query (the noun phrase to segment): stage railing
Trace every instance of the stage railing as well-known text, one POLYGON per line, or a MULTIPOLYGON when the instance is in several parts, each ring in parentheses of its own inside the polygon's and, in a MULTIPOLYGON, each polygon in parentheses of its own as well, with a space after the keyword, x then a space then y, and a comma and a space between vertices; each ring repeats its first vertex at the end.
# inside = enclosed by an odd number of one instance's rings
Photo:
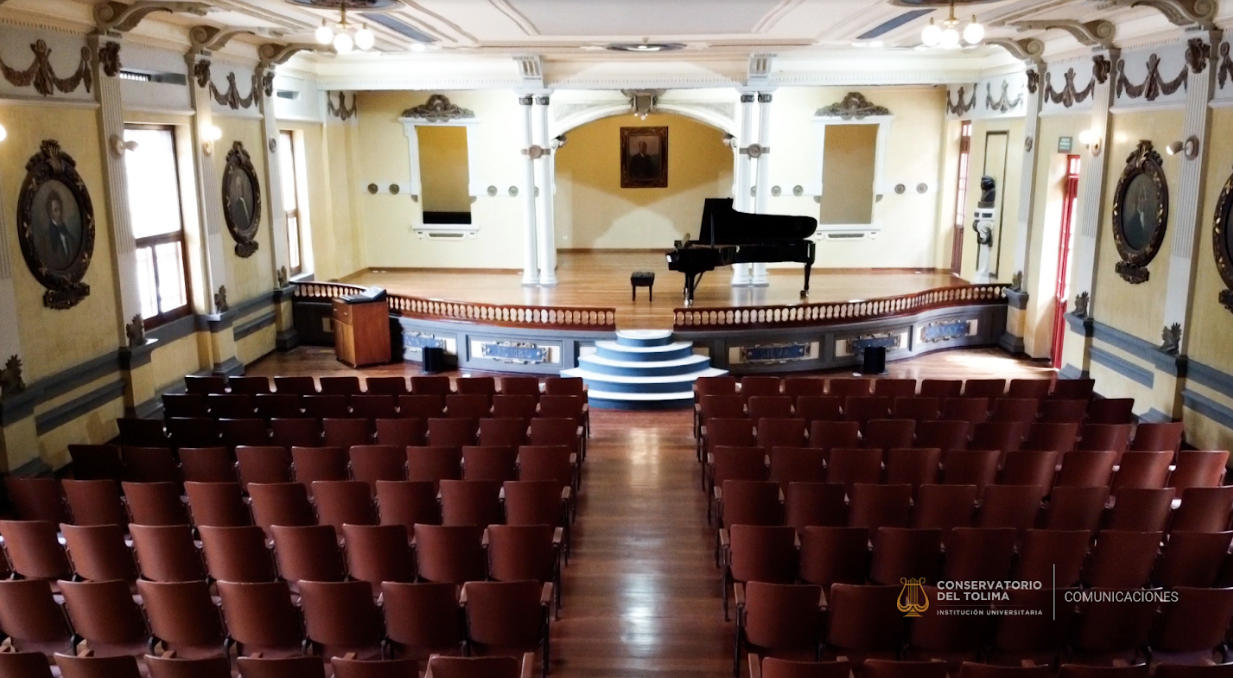
POLYGON ((986 284, 947 287, 901 296, 864 300, 810 304, 733 308, 678 308, 674 310, 674 331, 695 331, 717 329, 771 329, 858 322, 892 318, 940 308, 1005 302, 1009 286, 1002 284, 986 284))
MULTIPOLYGON (((404 317, 429 320, 462 322, 522 328, 596 331, 615 331, 615 308, 565 307, 549 307, 477 303, 421 298, 388 293, 387 298, 391 312, 404 317)), ((296 285, 296 297, 308 299, 333 299, 361 292, 365 287, 341 283, 303 282, 296 285)))

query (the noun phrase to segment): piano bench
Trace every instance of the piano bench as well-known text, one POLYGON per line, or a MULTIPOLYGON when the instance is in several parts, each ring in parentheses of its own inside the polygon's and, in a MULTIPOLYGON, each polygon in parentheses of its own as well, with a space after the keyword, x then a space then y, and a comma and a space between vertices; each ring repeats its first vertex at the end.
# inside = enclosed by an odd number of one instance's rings
POLYGON ((655 279, 655 272, 632 272, 630 278, 632 297, 636 302, 636 291, 638 287, 647 287, 650 300, 653 301, 653 287, 655 279))

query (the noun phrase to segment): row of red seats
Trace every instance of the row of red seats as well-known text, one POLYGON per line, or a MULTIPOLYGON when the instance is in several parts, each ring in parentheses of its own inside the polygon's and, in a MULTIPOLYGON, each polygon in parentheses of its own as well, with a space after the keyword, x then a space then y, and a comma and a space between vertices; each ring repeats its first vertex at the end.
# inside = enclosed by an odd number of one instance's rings
POLYGON ((0 623, 17 649, 46 656, 89 652, 96 656, 138 658, 155 648, 189 659, 230 656, 275 658, 306 657, 320 665, 336 657, 371 660, 389 657, 411 659, 402 665, 416 675, 417 660, 431 652, 458 652, 462 650, 523 658, 525 652, 543 651, 542 675, 547 675, 550 662, 550 626, 553 584, 534 581, 469 581, 460 587, 450 584, 382 582, 378 601, 367 582, 300 581, 295 596, 286 581, 256 582, 136 582, 141 602, 135 600, 127 584, 120 581, 57 581, 64 602, 62 611, 47 582, 35 580, 0 581, 0 623))
MULTIPOLYGON (((1057 666, 1041 665, 1029 660, 1013 665, 1004 665, 963 662, 956 673, 947 662, 869 659, 860 666, 862 678, 1004 678, 1126 678, 1149 678, 1149 668, 1156 678, 1233 678, 1233 664, 1208 664, 1198 665, 1159 663, 1153 666, 1147 664, 1108 666, 1090 666, 1070 663, 1057 666)), ((852 678, 854 665, 845 658, 823 661, 786 660, 773 657, 762 658, 755 653, 749 653, 750 678, 852 678)))
MULTIPOLYGON (((57 653, 53 656, 57 667, 65 678, 223 678, 236 678, 227 657, 183 658, 170 651, 159 656, 148 654, 140 659, 130 655, 103 657, 87 652, 79 655, 57 653)), ((464 657, 433 655, 428 659, 424 678, 529 678, 533 675, 534 653, 526 653, 521 659, 501 656, 481 657, 464 657)), ((272 658, 252 656, 237 658, 235 665, 239 678, 326 678, 325 664, 317 657, 294 657, 272 658)), ((385 678, 417 675, 419 663, 413 659, 362 660, 344 657, 332 657, 329 662, 335 678, 385 678)), ((54 678, 44 654, 27 652, 0 652, 0 674, 8 678, 54 678)))
POLYGON ((946 529, 963 526, 1014 528, 1020 531, 1042 526, 1060 529, 1112 529, 1148 532, 1223 532, 1233 528, 1233 486, 1188 488, 1173 509, 1174 489, 1124 488, 1112 507, 1107 509, 1108 487, 1057 487, 1049 504, 1042 504, 1043 488, 1036 485, 988 485, 978 502, 974 485, 921 485, 918 499, 914 502, 912 485, 854 484, 850 490, 842 484, 818 483, 790 483, 785 494, 774 481, 727 480, 715 488, 714 501, 720 527, 736 525, 791 525, 799 531, 808 526, 897 527, 933 527, 946 529))
POLYGON ((404 417, 410 418, 461 417, 473 418, 498 417, 514 417, 528 419, 538 416, 557 416, 584 417, 588 408, 585 395, 511 395, 453 394, 442 397, 437 395, 308 395, 261 394, 254 396, 243 394, 167 394, 162 397, 164 419, 209 417, 215 419, 282 418, 361 418, 368 419, 404 417))
POLYGON ((986 603, 949 603, 939 600, 937 588, 923 586, 922 596, 904 598, 902 585, 882 586, 836 584, 829 587, 753 582, 736 586, 736 656, 733 675, 739 675, 741 652, 830 659, 845 657, 854 669, 866 668, 868 660, 905 659, 940 663, 934 672, 903 674, 915 677, 960 672, 961 662, 981 660, 1008 665, 1078 663, 1108 666, 1120 662, 1223 662, 1226 658, 1226 640, 1233 612, 1233 589, 1179 589, 1163 603, 1151 598, 1133 602, 1067 602, 1073 591, 1044 589, 1009 591, 1007 599, 986 603), (921 601, 925 596, 930 603, 905 620, 903 602, 921 601), (970 614, 953 614, 958 608, 970 614))
MULTIPOLYGON (((445 418, 424 420, 420 419, 274 419, 268 423, 260 419, 170 419, 167 430, 156 420, 120 419, 120 444, 131 447, 156 448, 199 448, 248 446, 307 447, 346 447, 376 444, 411 446, 424 445, 458 447, 470 445, 568 445, 585 458, 586 440, 578 420, 570 418, 494 419, 445 418)), ((68 450, 76 463, 79 458, 88 473, 115 473, 123 471, 117 467, 119 455, 104 451, 115 447, 70 445, 68 450), (87 470, 84 457, 88 454, 96 458, 97 463, 114 465, 112 467, 87 470)))
POLYGON ((725 480, 775 480, 784 490, 790 482, 838 482, 850 488, 855 483, 911 484, 914 488, 928 484, 973 484, 981 495, 988 484, 1040 485, 1047 496, 1054 487, 1081 486, 1103 486, 1115 497, 1122 488, 1174 488, 1179 494, 1189 487, 1215 487, 1223 484, 1229 452, 1188 450, 1180 452, 1174 465, 1171 451, 1129 452, 1119 455, 1110 451, 1049 451, 943 450, 936 448, 809 448, 777 447, 771 448, 718 446, 709 454, 703 476, 704 492, 725 480))
POLYGON ((263 376, 206 376, 190 375, 185 378, 187 393, 204 395, 231 393, 252 395, 274 393, 301 395, 344 395, 375 394, 390 395, 423 394, 445 396, 454 393, 525 395, 585 395, 585 385, 580 377, 503 377, 499 381, 492 377, 460 377, 452 380, 449 376, 431 375, 403 376, 366 377, 362 380, 357 376, 275 376, 271 379, 263 376))

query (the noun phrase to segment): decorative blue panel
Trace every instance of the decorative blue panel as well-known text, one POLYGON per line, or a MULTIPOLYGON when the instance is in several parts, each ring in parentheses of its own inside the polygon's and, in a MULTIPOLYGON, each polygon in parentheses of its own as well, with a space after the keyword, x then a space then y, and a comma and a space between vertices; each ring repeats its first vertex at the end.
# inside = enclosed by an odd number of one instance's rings
POLYGON ((410 348, 446 348, 446 343, 444 339, 438 338, 432 335, 415 332, 404 332, 404 346, 410 348))
POLYGON ((894 334, 884 334, 855 337, 847 339, 848 349, 851 354, 861 354, 866 347, 885 347, 888 351, 901 348, 902 334, 896 333, 894 334))
POLYGON ((481 357, 503 362, 522 364, 541 364, 547 362, 549 358, 549 348, 526 342, 495 342, 481 344, 481 357))
POLYGON ((782 343, 781 344, 759 345, 740 347, 741 363, 778 363, 805 360, 810 359, 810 343, 782 343))
POLYGON ((969 333, 969 320, 953 320, 934 323, 924 326, 921 332, 921 341, 927 343, 946 341, 967 337, 969 333))

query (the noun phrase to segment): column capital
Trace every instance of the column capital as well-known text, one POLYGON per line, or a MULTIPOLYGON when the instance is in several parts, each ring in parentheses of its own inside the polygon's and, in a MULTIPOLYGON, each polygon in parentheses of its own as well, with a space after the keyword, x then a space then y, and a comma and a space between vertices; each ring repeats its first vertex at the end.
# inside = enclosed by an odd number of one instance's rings
POLYGON ((541 95, 535 95, 535 104, 541 106, 548 106, 550 102, 550 96, 546 94, 541 95))
POLYGON ((768 92, 760 92, 757 96, 758 103, 763 103, 763 104, 772 102, 772 94, 768 92))
POLYGON ((742 93, 740 96, 740 103, 746 104, 754 102, 756 94, 752 93, 742 93))
POLYGON ((527 106, 532 106, 535 96, 528 94, 520 96, 518 100, 520 105, 527 106))

